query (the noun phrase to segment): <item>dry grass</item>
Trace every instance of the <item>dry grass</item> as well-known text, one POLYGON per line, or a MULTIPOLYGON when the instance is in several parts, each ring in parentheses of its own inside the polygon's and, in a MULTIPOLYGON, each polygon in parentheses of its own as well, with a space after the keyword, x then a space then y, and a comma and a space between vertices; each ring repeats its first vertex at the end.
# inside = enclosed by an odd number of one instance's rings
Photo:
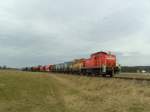
POLYGON ((131 81, 127 81, 116 79, 105 79, 93 77, 88 77, 78 76, 54 74, 38 73, 25 72, 13 71, 0 71, 0 112, 150 112, 150 85, 147 83, 139 83, 131 81))

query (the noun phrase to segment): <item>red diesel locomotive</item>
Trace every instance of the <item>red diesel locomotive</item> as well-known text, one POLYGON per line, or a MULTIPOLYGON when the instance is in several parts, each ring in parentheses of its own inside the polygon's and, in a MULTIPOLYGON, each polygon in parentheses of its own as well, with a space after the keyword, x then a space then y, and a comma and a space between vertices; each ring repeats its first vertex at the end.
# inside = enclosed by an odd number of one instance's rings
POLYGON ((116 65, 116 56, 111 54, 109 51, 109 53, 103 52, 98 52, 93 54, 92 54, 90 58, 89 59, 85 59, 82 70, 81 70, 83 74, 90 74, 101 75, 105 76, 106 75, 110 75, 112 77, 115 72, 116 74, 118 67, 116 65))

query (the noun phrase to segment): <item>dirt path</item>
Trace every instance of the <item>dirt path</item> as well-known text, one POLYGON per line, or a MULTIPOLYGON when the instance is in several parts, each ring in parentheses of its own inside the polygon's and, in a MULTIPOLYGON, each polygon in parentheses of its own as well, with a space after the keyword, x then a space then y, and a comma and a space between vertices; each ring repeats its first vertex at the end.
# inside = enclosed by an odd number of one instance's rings
POLYGON ((61 77, 54 75, 49 76, 52 78, 55 84, 54 87, 58 89, 57 90, 56 89, 57 93, 55 93, 59 95, 59 100, 62 101, 64 106, 67 112, 68 111, 75 112, 81 110, 83 103, 86 103, 81 101, 84 101, 82 100, 81 100, 81 96, 82 96, 85 94, 81 92, 78 88, 79 87, 76 87, 75 83, 70 81, 70 80, 65 79, 61 77), (76 108, 77 107, 79 108, 76 108))
MULTIPOLYGON (((93 111, 93 108, 97 108, 97 106, 98 105, 94 104, 97 99, 96 100, 97 96, 97 92, 95 90, 94 94, 92 91, 88 91, 88 90, 81 87, 83 86, 79 84, 78 81, 80 82, 80 77, 76 77, 78 78, 76 80, 72 80, 69 78, 64 77, 66 76, 54 75, 49 76, 54 79, 52 80, 55 80, 55 84, 57 84, 57 89, 59 89, 60 94, 59 94, 61 98, 62 99, 63 99, 65 107, 72 112, 77 112, 75 111, 80 112, 78 111, 83 112, 89 112, 93 111)), ((90 82, 91 79, 89 78, 85 80, 87 80, 87 82, 90 82)), ((85 85, 84 87, 86 87, 85 85)))

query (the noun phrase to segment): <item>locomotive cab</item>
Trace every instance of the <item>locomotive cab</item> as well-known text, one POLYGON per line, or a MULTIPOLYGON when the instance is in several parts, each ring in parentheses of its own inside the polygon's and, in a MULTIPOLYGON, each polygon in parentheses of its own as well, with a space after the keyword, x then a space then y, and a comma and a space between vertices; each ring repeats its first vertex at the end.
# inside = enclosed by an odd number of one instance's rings
POLYGON ((116 66, 116 56, 111 54, 107 54, 109 55, 106 55, 106 62, 107 70, 107 74, 108 74, 112 77, 114 75, 116 66))

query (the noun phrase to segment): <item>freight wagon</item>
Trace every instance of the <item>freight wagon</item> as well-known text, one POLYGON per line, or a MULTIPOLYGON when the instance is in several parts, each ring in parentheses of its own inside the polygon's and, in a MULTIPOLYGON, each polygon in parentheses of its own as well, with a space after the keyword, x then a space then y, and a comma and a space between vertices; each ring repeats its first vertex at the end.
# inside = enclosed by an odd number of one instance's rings
POLYGON ((52 65, 45 65, 45 70, 46 72, 50 72, 52 68, 52 65))
POLYGON ((40 66, 40 68, 39 68, 41 72, 45 72, 45 66, 40 66))
POLYGON ((81 70, 82 70, 85 59, 75 59, 72 64, 72 73, 79 74, 81 74, 81 70))
POLYGON ((33 68, 32 66, 32 71, 37 72, 35 71, 39 71, 39 67, 35 66, 33 68))
POLYGON ((64 66, 63 69, 64 69, 64 73, 71 73, 72 69, 72 63, 74 62, 71 61, 69 62, 65 62, 63 66, 64 66))

